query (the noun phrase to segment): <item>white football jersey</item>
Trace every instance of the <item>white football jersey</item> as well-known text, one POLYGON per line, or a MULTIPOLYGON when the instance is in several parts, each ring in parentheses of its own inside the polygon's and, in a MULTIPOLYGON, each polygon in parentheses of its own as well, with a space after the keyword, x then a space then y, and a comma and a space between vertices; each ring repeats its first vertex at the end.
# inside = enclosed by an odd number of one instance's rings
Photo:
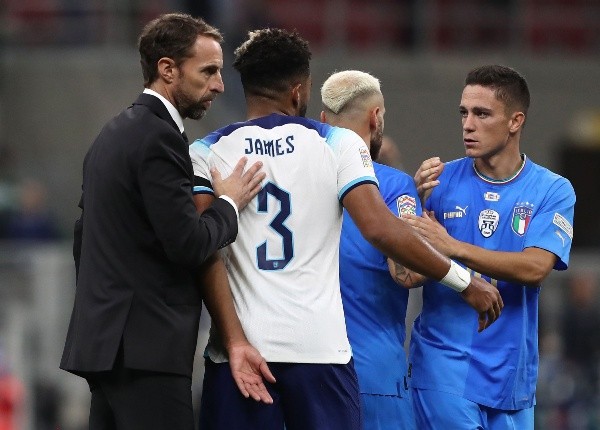
MULTIPOLYGON (((355 186, 366 183, 377 184, 368 148, 360 137, 350 130, 330 126, 310 119, 273 114, 266 117, 230 125, 194 142, 189 148, 195 175, 194 193, 212 193, 210 168, 216 167, 224 178, 229 175, 241 157, 249 157, 247 167, 260 160, 267 175, 259 194, 240 214, 237 240, 222 251, 227 268, 236 309, 248 339, 269 362, 324 363, 347 363, 352 355, 347 337, 339 284, 339 245, 342 216, 341 198, 355 186)), ((211 333, 208 348, 209 357, 216 362, 226 361, 226 355, 217 336, 211 333)))

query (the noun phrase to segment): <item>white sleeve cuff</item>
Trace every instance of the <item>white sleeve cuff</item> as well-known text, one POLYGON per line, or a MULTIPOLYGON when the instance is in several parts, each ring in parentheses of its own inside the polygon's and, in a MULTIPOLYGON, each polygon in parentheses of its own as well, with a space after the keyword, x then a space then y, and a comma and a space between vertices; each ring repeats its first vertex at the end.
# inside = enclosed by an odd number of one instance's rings
POLYGON ((225 195, 222 195, 218 197, 222 199, 223 199, 232 205, 236 213, 236 217, 239 222, 239 212, 237 206, 233 200, 229 197, 225 195))

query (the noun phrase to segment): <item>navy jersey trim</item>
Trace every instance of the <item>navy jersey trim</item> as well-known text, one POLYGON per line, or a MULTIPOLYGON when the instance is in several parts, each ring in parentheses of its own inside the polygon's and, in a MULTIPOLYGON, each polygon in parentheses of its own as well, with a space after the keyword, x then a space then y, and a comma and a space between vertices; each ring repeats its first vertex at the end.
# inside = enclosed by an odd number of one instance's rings
POLYGON ((209 146, 220 140, 221 137, 229 135, 240 128, 250 126, 257 126, 264 129, 270 129, 290 123, 301 125, 309 129, 312 129, 318 132, 320 136, 324 137, 328 135, 333 128, 331 125, 323 123, 310 119, 302 117, 282 115, 276 113, 267 116, 246 121, 234 123, 213 132, 201 139, 205 145, 209 146))
POLYGON ((355 183, 351 185, 346 189, 343 192, 340 196, 339 201, 342 202, 346 195, 352 190, 358 186, 365 184, 372 184, 378 187, 378 182, 372 179, 366 179, 355 183))

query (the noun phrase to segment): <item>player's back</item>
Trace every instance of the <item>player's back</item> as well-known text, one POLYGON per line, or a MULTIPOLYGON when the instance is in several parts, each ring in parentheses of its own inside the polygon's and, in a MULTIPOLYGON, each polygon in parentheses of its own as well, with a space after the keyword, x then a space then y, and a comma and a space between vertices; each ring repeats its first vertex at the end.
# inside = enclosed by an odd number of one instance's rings
POLYGON ((269 116, 229 126, 214 133, 192 146, 191 151, 197 175, 209 178, 208 167, 216 167, 226 177, 243 155, 249 158, 249 164, 262 160, 266 178, 258 195, 240 215, 238 238, 224 253, 237 310, 248 337, 268 361, 291 362, 347 362, 350 356, 340 296, 338 274, 339 243, 342 215, 340 200, 349 189, 364 182, 376 183, 367 148, 359 137, 352 132, 307 119, 274 114, 269 116))

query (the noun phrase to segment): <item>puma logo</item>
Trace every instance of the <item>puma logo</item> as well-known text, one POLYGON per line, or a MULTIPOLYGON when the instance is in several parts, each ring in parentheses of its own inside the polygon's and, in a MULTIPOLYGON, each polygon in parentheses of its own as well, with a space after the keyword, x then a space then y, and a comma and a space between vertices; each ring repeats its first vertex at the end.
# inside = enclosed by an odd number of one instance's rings
POLYGON ((555 232, 555 233, 562 241, 562 245, 564 248, 565 244, 565 239, 562 235, 557 229, 555 232))
POLYGON ((468 207, 468 205, 464 207, 464 209, 457 205, 456 206, 455 208, 460 211, 466 216, 466 211, 468 207))

